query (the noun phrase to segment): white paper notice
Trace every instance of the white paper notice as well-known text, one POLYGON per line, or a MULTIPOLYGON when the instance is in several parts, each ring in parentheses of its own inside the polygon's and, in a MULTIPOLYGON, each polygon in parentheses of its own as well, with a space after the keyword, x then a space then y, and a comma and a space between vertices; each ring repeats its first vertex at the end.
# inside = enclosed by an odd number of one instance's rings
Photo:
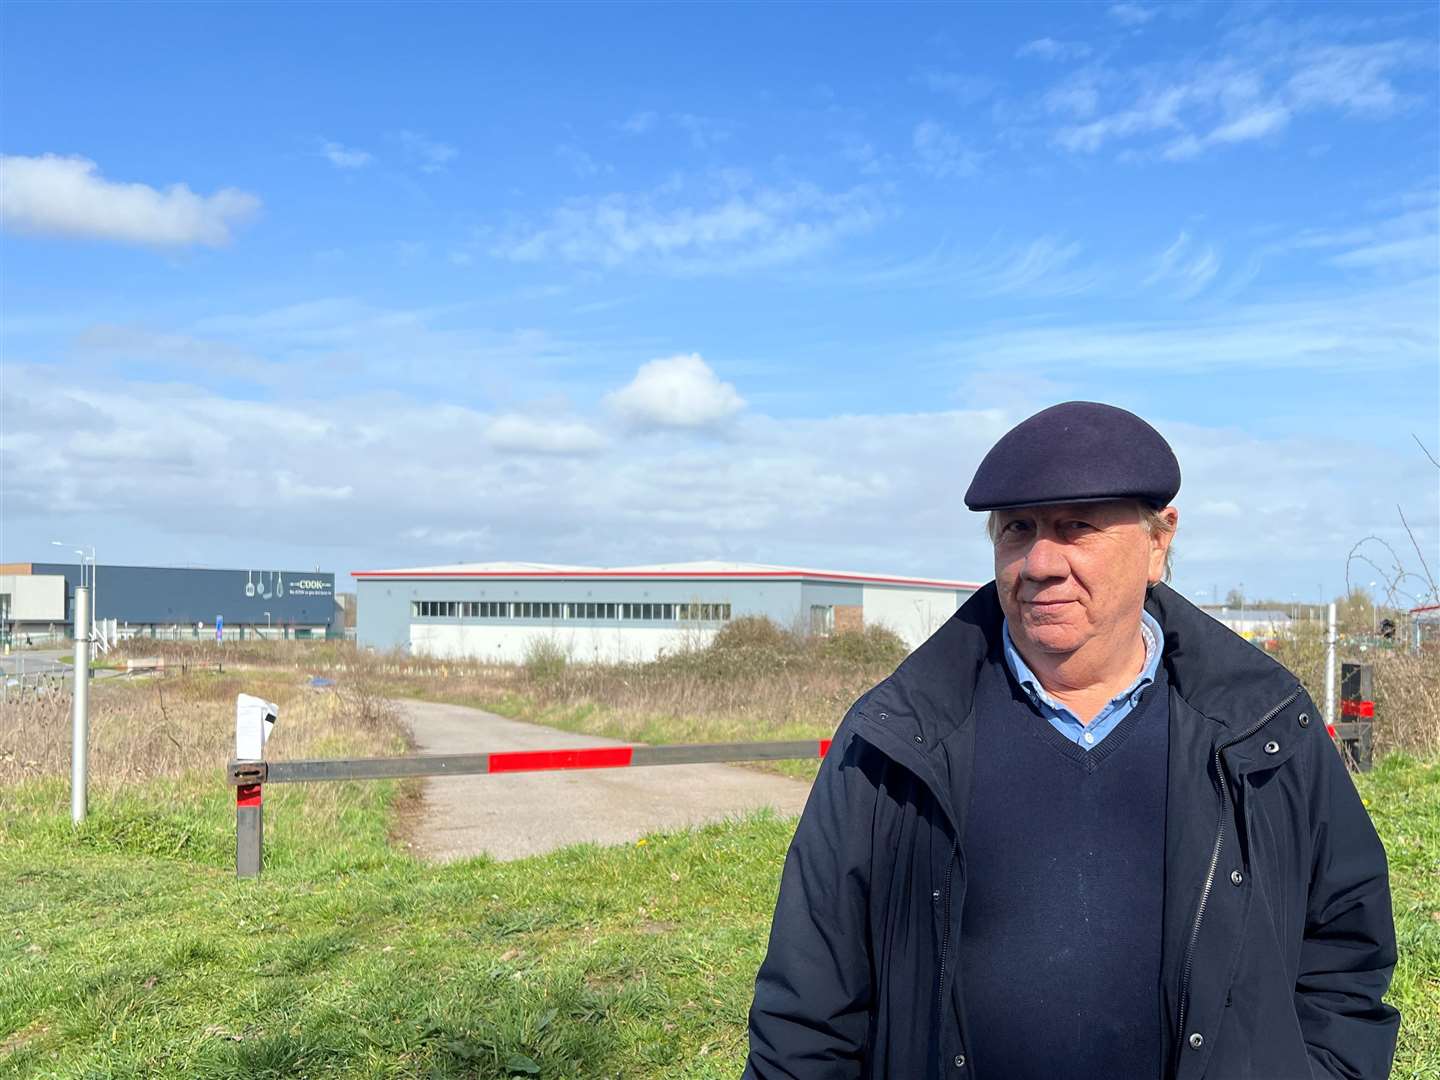
POLYGON ((236 705, 236 760, 258 760, 262 758, 264 745, 278 716, 278 705, 248 694, 238 694, 236 705))

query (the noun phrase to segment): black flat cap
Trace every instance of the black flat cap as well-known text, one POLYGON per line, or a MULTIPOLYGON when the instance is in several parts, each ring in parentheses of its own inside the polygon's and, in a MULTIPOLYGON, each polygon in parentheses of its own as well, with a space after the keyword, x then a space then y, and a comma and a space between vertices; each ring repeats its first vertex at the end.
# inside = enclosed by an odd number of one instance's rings
POLYGON ((964 498, 968 509, 981 511, 1055 503, 1135 498, 1158 508, 1168 505, 1180 487, 1181 477, 1177 459, 1165 439, 1143 419, 1125 410, 1101 403, 1077 401, 1052 406, 1019 423, 997 442, 981 463, 964 498))

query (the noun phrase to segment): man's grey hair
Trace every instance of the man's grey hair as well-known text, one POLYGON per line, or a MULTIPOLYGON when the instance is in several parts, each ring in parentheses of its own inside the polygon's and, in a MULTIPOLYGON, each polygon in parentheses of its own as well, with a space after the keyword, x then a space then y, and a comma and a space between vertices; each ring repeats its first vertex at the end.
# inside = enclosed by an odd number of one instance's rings
MULTIPOLYGON (((1174 533, 1174 526, 1162 515, 1161 511, 1137 500, 1134 504, 1138 511, 1141 522, 1151 536, 1161 533, 1174 533)), ((986 521, 986 533, 993 544, 998 543, 1000 532, 1000 511, 989 511, 986 521)), ((1168 583, 1172 579, 1174 546, 1172 541, 1166 551, 1162 580, 1168 583)))

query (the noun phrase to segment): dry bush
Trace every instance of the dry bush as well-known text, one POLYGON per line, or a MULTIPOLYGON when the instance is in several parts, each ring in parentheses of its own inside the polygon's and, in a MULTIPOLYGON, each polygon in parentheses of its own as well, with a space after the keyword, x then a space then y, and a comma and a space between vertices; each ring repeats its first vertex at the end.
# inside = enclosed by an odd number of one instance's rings
MULTIPOLYGON (((1340 665, 1347 662, 1368 663, 1373 666, 1375 712, 1373 752, 1378 756, 1398 749, 1425 756, 1440 753, 1440 651, 1413 652, 1396 649, 1368 648, 1364 651, 1342 643, 1337 649, 1336 674, 1337 714, 1340 707, 1340 665)), ((1322 629, 1318 627, 1302 627, 1292 638, 1280 640, 1272 654, 1301 680, 1314 701, 1323 707, 1325 696, 1325 647, 1322 629)), ((1326 717, 1332 723, 1342 718, 1326 717)))
POLYGON ((871 685, 888 675, 908 651, 896 636, 879 628, 826 638, 810 637, 776 625, 767 619, 746 617, 729 622, 707 646, 683 648, 650 662, 603 664, 527 665, 512 667, 444 662, 445 678, 403 677, 398 682, 406 691, 499 708, 531 719, 635 741, 723 741, 830 735, 848 706, 871 685))
MULTIPOLYGON (((236 694, 251 693, 279 704, 281 717, 265 750, 268 758, 327 756, 342 752, 379 755, 397 753, 408 738, 391 704, 365 684, 334 690, 310 690, 291 676, 248 674, 217 677, 206 675, 138 680, 97 680, 90 693, 89 773, 91 790, 104 793, 138 781, 181 778, 191 773, 223 769, 234 753, 234 711, 236 694)), ((13 697, 4 704, 4 724, 0 728, 0 787, 36 778, 69 776, 71 753, 71 698, 67 693, 13 697)))

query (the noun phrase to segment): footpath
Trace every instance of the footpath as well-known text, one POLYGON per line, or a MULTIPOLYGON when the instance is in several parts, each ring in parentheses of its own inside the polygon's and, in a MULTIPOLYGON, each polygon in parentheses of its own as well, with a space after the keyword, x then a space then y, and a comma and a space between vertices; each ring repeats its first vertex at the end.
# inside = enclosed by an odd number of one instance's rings
MULTIPOLYGON (((783 815, 799 814, 811 788, 807 782, 728 765, 668 765, 651 767, 426 778, 419 820, 411 838, 419 855, 439 862, 483 854, 504 860, 519 858, 586 841, 604 844, 631 843, 648 833, 702 824, 768 807, 783 815)), ((417 753, 429 754, 619 746, 620 742, 508 719, 482 710, 456 705, 406 700, 395 702, 414 734, 417 753)))

